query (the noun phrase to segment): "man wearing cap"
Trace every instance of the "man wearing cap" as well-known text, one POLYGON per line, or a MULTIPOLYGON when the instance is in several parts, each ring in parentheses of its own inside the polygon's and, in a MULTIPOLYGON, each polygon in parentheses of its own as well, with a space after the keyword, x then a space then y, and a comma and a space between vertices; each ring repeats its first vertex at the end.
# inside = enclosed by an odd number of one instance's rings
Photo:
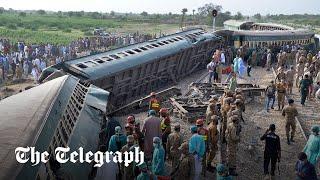
POLYGON ((274 176, 275 174, 276 165, 277 159, 280 163, 281 154, 281 150, 280 139, 278 135, 274 133, 276 128, 274 124, 271 124, 264 134, 260 139, 260 140, 265 141, 264 160, 264 175, 267 176, 268 176, 269 172, 269 164, 271 160, 271 176, 274 176))
POLYGON ((237 116, 233 116, 230 118, 232 122, 228 124, 226 132, 227 147, 228 151, 227 154, 228 160, 228 164, 230 175, 235 176, 239 175, 236 172, 237 152, 237 148, 238 144, 240 141, 240 135, 238 131, 237 123, 239 120, 237 116))
POLYGON ((180 133, 180 125, 178 124, 174 126, 174 132, 169 135, 168 138, 166 149, 169 159, 172 160, 172 168, 175 168, 178 164, 180 156, 179 148, 183 141, 183 138, 181 134, 180 133))
POLYGON ((223 99, 222 114, 222 122, 223 120, 222 127, 222 141, 225 142, 225 132, 227 128, 228 115, 227 117, 227 115, 231 107, 231 103, 233 99, 232 97, 227 97, 223 99))
POLYGON ((308 161, 314 165, 316 167, 318 162, 320 161, 320 134, 319 136, 320 127, 318 126, 313 126, 311 130, 312 132, 312 133, 309 137, 308 141, 303 150, 307 155, 308 157, 308 161))
POLYGON ((298 112, 295 106, 294 105, 294 101, 293 99, 289 99, 288 101, 288 105, 286 105, 282 111, 282 116, 285 116, 286 124, 285 129, 286 127, 286 131, 287 141, 288 145, 290 145, 290 142, 294 142, 293 138, 294 138, 296 128, 296 124, 295 117, 298 116, 298 112), (291 127, 291 137, 289 136, 290 130, 291 127))
POLYGON ((202 136, 198 134, 198 127, 196 126, 192 126, 190 129, 192 133, 192 135, 189 141, 189 153, 191 153, 193 155, 195 163, 195 173, 194 180, 196 180, 200 179, 202 168, 202 159, 206 151, 206 149, 205 142, 202 136))
POLYGON ((165 166, 164 162, 165 156, 165 152, 162 145, 161 144, 161 139, 158 137, 154 137, 153 140, 153 144, 154 148, 152 160, 152 173, 155 175, 163 176, 164 174, 165 166))
POLYGON ((286 88, 284 80, 280 80, 282 81, 279 83, 277 83, 276 87, 277 91, 277 95, 278 107, 279 112, 281 108, 281 111, 284 107, 285 102, 286 88))
POLYGON ((279 67, 277 76, 276 77, 277 80, 281 81, 282 80, 286 80, 286 76, 284 71, 284 67, 282 66, 280 67, 279 67))
POLYGON ((210 119, 212 115, 216 115, 217 113, 217 104, 216 106, 218 99, 219 98, 212 98, 209 100, 209 104, 206 111, 206 125, 208 125, 210 121, 210 119))
POLYGON ((108 152, 109 151, 110 151, 114 153, 115 152, 120 151, 125 144, 126 144, 126 139, 127 141, 126 135, 122 134, 122 130, 120 126, 116 126, 118 127, 115 127, 115 135, 112 136, 109 142, 108 152))
POLYGON ((286 76, 287 89, 287 93, 291 95, 292 93, 292 91, 294 80, 295 71, 293 66, 291 65, 289 70, 287 70, 285 74, 286 76))
POLYGON ((150 116, 144 120, 144 124, 143 127, 142 132, 144 135, 144 148, 145 156, 148 158, 150 158, 152 154, 153 146, 153 138, 156 137, 161 137, 161 119, 157 117, 156 116, 156 112, 153 110, 149 110, 148 115, 150 116))
POLYGON ((274 81, 271 81, 269 85, 267 86, 266 91, 266 108, 265 108, 268 113, 269 109, 269 106, 271 99, 272 101, 271 109, 275 108, 274 107, 275 97, 276 87, 274 83, 274 81))
POLYGON ((217 127, 218 123, 218 118, 220 118, 216 115, 212 115, 210 119, 211 120, 209 125, 208 126, 208 147, 209 151, 207 161, 207 170, 211 171, 215 170, 214 169, 211 164, 213 160, 215 157, 216 153, 218 149, 217 142, 218 144, 218 131, 217 127))
MULTIPOLYGON (((121 165, 121 170, 123 174, 123 177, 125 177, 125 179, 133 179, 135 178, 134 171, 134 164, 133 162, 128 165, 130 166, 124 166, 124 161, 121 165)), ((127 135, 127 143, 126 145, 122 147, 121 152, 122 154, 126 152, 130 152, 130 149, 134 146, 135 146, 134 142, 134 138, 133 135, 129 135, 128 137, 127 135)))
POLYGON ((181 156, 179 156, 179 160, 177 166, 174 168, 172 174, 171 172, 171 177, 175 180, 186 180, 190 179, 190 180, 194 179, 195 167, 195 160, 192 154, 190 153, 189 152, 189 146, 187 142, 183 142, 179 148, 180 153, 181 151, 181 156))

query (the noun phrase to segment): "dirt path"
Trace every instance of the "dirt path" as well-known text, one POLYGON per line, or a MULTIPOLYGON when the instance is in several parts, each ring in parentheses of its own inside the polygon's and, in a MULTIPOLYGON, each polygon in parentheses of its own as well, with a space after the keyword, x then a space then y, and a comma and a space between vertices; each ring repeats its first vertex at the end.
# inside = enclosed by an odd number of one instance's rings
MULTIPOLYGON (((280 175, 277 169, 275 180, 291 180, 295 178, 294 168, 297 154, 302 150, 305 144, 305 141, 299 128, 297 130, 295 140, 296 142, 288 146, 286 142, 285 127, 285 119, 281 116, 280 111, 272 110, 269 113, 264 110, 265 99, 257 99, 246 106, 246 111, 244 115, 246 123, 243 127, 240 146, 239 147, 238 164, 240 175, 237 179, 242 180, 255 180, 264 178, 263 171, 263 157, 264 143, 259 139, 263 134, 270 124, 274 123, 276 126, 276 132, 280 137, 281 141, 282 155, 281 161, 279 165, 280 175), (249 154, 253 151, 247 150, 250 144, 254 144, 255 150, 253 157, 249 154)), ((252 76, 248 81, 254 84, 258 84, 262 87, 266 87, 273 78, 272 72, 268 72, 261 68, 256 69, 253 69, 252 76)), ((275 104, 277 104, 276 100, 275 104)))

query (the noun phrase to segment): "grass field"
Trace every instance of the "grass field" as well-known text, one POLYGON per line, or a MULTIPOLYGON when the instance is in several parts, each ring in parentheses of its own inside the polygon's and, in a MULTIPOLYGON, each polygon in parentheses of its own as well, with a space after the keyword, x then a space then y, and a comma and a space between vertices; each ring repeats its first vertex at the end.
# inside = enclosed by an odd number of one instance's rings
POLYGON ((133 33, 138 31, 141 33, 159 34, 160 32, 165 33, 172 33, 177 31, 179 26, 176 24, 162 24, 148 23, 118 19, 96 19, 88 17, 74 17, 51 15, 46 15, 28 14, 25 16, 21 16, 17 14, 4 13, 0 15, 0 38, 7 38, 14 42, 20 41, 24 41, 28 43, 33 43, 37 44, 42 43, 67 44, 74 40, 78 39, 80 37, 91 36, 94 28, 104 28, 108 32, 129 33, 133 33))

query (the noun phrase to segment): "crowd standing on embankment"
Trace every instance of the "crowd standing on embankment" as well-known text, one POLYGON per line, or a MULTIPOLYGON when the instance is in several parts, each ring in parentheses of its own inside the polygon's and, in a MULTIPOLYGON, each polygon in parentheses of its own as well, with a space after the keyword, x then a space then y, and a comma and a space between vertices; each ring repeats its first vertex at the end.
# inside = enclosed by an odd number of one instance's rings
POLYGON ((47 67, 65 61, 100 52, 103 52, 113 48, 146 41, 157 37, 156 35, 146 34, 142 34, 138 33, 123 35, 117 34, 113 34, 105 36, 96 36, 80 38, 78 40, 74 41, 67 45, 49 44, 28 44, 22 41, 14 44, 8 39, 0 39, 0 84, 8 80, 26 78, 31 74, 36 83, 42 71, 47 67))

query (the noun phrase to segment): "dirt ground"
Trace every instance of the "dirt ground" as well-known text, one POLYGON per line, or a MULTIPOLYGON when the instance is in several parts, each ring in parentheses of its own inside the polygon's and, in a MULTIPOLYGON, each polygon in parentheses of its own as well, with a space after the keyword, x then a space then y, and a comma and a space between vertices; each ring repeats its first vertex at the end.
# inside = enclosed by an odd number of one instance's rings
POLYGON ((18 81, 16 80, 13 81, 11 80, 5 83, 1 84, 0 85, 0 100, 18 93, 25 90, 25 88, 36 86, 36 85, 32 79, 30 78, 26 78, 28 79, 22 79, 18 81))

